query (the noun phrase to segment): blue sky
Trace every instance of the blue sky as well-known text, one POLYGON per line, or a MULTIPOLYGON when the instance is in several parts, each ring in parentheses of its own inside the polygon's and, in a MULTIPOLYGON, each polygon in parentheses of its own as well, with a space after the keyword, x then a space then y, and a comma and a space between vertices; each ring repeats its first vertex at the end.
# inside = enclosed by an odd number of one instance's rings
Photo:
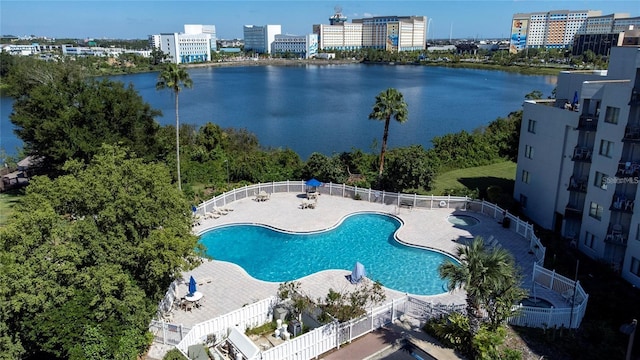
POLYGON ((416 15, 432 18, 428 38, 496 38, 508 38, 512 14, 517 13, 556 10, 601 10, 603 15, 623 12, 635 16, 640 16, 639 0, 601 1, 498 0, 494 1, 429 0, 411 1, 393 0, 377 1, 333 0, 261 1, 228 0, 190 1, 148 0, 136 1, 114 0, 39 1, 26 0, 1 0, 0 5, 0 34, 31 35, 65 38, 108 38, 143 39, 149 35, 164 32, 182 32, 184 24, 212 24, 216 26, 218 37, 223 39, 242 38, 242 26, 248 24, 256 25, 281 24, 283 33, 300 35, 312 32, 312 24, 327 23, 336 6, 340 6, 343 12, 349 19, 385 15, 416 15))

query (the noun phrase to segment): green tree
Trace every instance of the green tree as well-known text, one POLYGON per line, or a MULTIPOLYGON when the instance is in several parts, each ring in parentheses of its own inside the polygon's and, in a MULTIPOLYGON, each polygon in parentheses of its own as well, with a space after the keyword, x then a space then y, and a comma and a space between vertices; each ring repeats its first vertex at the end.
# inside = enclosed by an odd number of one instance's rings
POLYGON ((180 144, 179 103, 179 94, 183 86, 187 88, 191 88, 193 83, 187 71, 174 63, 168 63, 159 75, 158 81, 156 85, 156 90, 169 89, 174 92, 176 125, 176 155, 177 177, 178 187, 181 191, 182 187, 180 169, 180 144))
POLYGON ((401 124, 408 120, 408 111, 406 102, 404 100, 402 93, 392 87, 376 95, 376 101, 368 118, 385 122, 380 155, 379 176, 381 177, 383 173, 384 163, 384 157, 386 150, 391 117, 401 124))
POLYGON ((29 86, 26 95, 16 98, 10 120, 16 126, 15 133, 24 141, 26 154, 40 158, 41 172, 52 175, 61 175, 63 165, 67 160, 76 159, 88 162, 104 143, 111 144, 120 144, 127 147, 147 160, 156 160, 159 151, 155 137, 159 127, 154 118, 160 112, 152 109, 131 86, 125 88, 122 83, 105 80, 99 81, 78 79, 69 76, 66 80, 56 79, 29 86))
POLYGON ((191 234, 191 217, 189 205, 181 192, 173 186, 168 168, 161 164, 148 164, 117 147, 105 145, 89 164, 70 160, 65 167, 67 174, 53 179, 34 177, 8 225, 0 229, 0 340, 4 340, 7 333, 15 336, 9 348, 15 350, 20 343, 29 355, 41 351, 56 357, 135 359, 150 343, 148 325, 169 285, 184 272, 200 263, 202 252, 195 236, 191 234))
POLYGON ((389 150, 387 169, 383 178, 384 188, 386 190, 397 192, 422 189, 428 190, 435 174, 430 164, 430 160, 427 152, 419 144, 407 147, 389 150))
MULTIPOLYGON (((480 330, 482 316, 481 311, 486 309, 489 313, 496 312, 495 307, 510 300, 504 297, 506 293, 510 298, 515 295, 527 294, 525 292, 519 293, 514 289, 518 289, 516 270, 511 255, 505 250, 501 248, 486 249, 482 237, 476 237, 469 246, 459 246, 456 250, 457 256, 461 261, 460 265, 450 262, 443 263, 439 268, 441 278, 448 280, 448 290, 452 291, 459 287, 464 287, 466 294, 466 315, 469 321, 469 338, 474 339, 480 330), (513 292, 509 291, 513 288, 513 292)), ((510 302, 509 306, 514 303, 510 302)))

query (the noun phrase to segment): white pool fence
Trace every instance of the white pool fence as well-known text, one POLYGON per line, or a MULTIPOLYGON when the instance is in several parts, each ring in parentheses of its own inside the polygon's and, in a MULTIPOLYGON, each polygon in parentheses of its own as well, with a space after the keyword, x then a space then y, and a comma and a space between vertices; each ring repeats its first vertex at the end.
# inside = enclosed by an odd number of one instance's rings
MULTIPOLYGON (((405 315, 417 320, 422 324, 433 318, 439 318, 455 311, 464 313, 465 305, 433 304, 407 296, 369 310, 365 316, 345 323, 333 322, 312 330, 274 347, 262 350, 258 356, 248 360, 268 360, 311 359, 388 324, 405 315)), ((359 197, 364 201, 395 205, 398 209, 402 207, 431 209, 446 208, 477 212, 501 221, 510 218, 509 228, 529 241, 529 250, 534 253, 539 263, 544 263, 545 249, 534 232, 532 224, 522 220, 496 205, 482 200, 476 200, 466 197, 444 196, 429 196, 387 192, 339 184, 326 183, 317 189, 321 194, 353 198, 359 197)), ((244 329, 260 326, 271 321, 278 299, 274 296, 243 307, 227 314, 196 324, 185 333, 181 326, 153 320, 149 330, 155 330, 156 341, 173 345, 178 339, 176 346, 186 357, 189 346, 205 343, 211 334, 218 339, 226 338, 232 326, 244 329)), ((566 307, 548 308, 518 306, 518 315, 509 319, 509 324, 522 326, 544 328, 560 327, 573 328, 579 327, 585 312, 588 298, 580 284, 536 264, 532 274, 535 285, 561 295, 571 305, 566 307)), ((256 196, 261 190, 268 193, 305 192, 307 187, 303 180, 250 185, 229 191, 204 202, 198 206, 196 212, 202 215, 216 207, 223 207, 238 200, 256 196)), ((168 309, 175 298, 175 282, 159 306, 159 314, 168 309)))

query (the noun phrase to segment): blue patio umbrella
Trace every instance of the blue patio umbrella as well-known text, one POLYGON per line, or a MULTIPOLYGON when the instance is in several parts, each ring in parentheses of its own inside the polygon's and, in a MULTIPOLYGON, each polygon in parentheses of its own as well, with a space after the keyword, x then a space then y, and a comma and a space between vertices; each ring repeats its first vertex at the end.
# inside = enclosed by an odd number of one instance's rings
POLYGON ((575 90, 572 104, 573 105, 577 104, 579 100, 578 94, 577 90, 576 92, 575 90))
POLYGON ((317 187, 322 185, 322 183, 318 180, 314 178, 311 179, 306 181, 305 185, 312 187, 317 187))
POLYGON ((190 278, 189 285, 189 294, 194 294, 197 290, 197 285, 195 280, 192 275, 190 278))

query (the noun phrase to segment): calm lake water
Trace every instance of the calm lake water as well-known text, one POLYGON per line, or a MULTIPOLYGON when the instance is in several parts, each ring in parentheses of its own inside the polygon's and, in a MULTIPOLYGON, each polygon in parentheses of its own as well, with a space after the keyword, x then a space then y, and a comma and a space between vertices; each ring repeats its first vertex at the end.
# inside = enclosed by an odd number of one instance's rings
MULTIPOLYGON (((305 161, 311 153, 318 152, 328 155, 357 148, 366 151, 379 150, 384 123, 368 119, 377 94, 391 86, 402 92, 408 105, 409 116, 405 124, 391 123, 388 146, 397 147, 417 144, 430 148, 432 137, 463 130, 471 131, 511 112, 521 109, 525 94, 537 89, 548 97, 555 86, 556 76, 533 76, 494 71, 418 66, 350 65, 314 65, 289 67, 267 66, 201 68, 188 70, 194 84, 193 89, 184 89, 180 95, 180 121, 199 126, 211 121, 223 127, 244 128, 257 135, 261 145, 267 147, 292 148, 305 161)), ((175 124, 173 93, 167 90, 156 91, 157 72, 112 77, 112 79, 132 84, 149 104, 164 114, 156 120, 161 124, 175 124)), ((13 133, 9 117, 12 101, 4 96, 1 100, 0 146, 13 155, 22 144, 13 133)))

